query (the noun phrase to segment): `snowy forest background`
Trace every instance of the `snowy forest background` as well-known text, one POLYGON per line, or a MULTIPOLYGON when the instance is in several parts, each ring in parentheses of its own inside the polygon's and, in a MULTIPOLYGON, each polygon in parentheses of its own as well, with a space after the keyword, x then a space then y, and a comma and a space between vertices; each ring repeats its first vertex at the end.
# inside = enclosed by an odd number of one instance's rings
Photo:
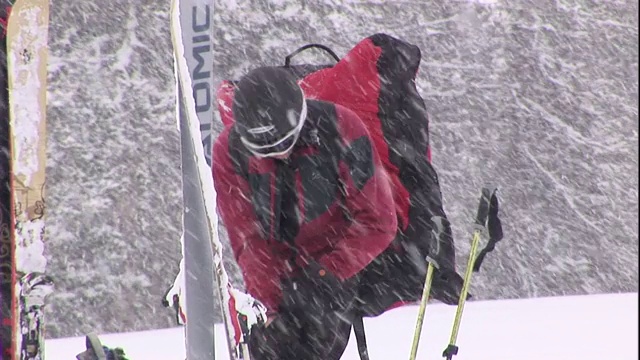
MULTIPOLYGON (((500 188, 505 239, 486 260, 483 272, 473 278, 472 292, 478 300, 638 291, 638 3, 634 1, 595 0, 393 1, 249 1, 217 0, 215 9, 214 72, 216 79, 236 78, 255 65, 280 64, 288 53, 309 42, 324 43, 343 56, 358 40, 377 32, 385 32, 420 46, 423 56, 418 85, 430 111, 433 159, 441 178, 446 210, 453 224, 460 265, 467 262, 471 224, 480 187, 489 181, 500 188)), ((179 140, 175 117, 175 89, 169 31, 169 0, 53 1, 51 5, 49 95, 48 205, 47 234, 49 269, 57 281, 57 291, 51 296, 48 314, 48 337, 74 336, 87 332, 118 332, 174 326, 172 312, 159 304, 165 289, 172 283, 180 259, 181 201, 179 140)), ((234 264, 230 264, 235 284, 241 284, 234 264)))

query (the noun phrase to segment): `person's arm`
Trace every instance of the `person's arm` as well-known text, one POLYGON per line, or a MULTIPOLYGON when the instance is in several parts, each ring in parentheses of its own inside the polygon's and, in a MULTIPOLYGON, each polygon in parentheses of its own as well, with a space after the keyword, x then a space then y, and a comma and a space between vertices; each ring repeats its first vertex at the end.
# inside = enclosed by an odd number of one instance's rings
POLYGON ((340 240, 333 251, 321 257, 318 261, 322 266, 342 280, 350 278, 371 262, 376 257, 386 249, 395 237, 397 229, 397 218, 393 199, 387 175, 381 164, 379 156, 363 123, 355 113, 342 106, 336 106, 340 132, 346 144, 341 158, 340 169, 340 177, 346 191, 345 198, 345 204, 348 214, 352 218, 351 225, 340 235, 340 240))
POLYGON ((246 286, 247 292, 263 303, 271 313, 277 310, 280 294, 280 267, 283 262, 277 259, 278 254, 272 252, 267 242, 261 235, 258 222, 250 198, 250 190, 247 181, 241 176, 236 173, 228 151, 228 139, 229 129, 226 129, 219 137, 214 145, 212 171, 217 197, 217 206, 219 214, 227 230, 233 254, 242 272, 246 286))

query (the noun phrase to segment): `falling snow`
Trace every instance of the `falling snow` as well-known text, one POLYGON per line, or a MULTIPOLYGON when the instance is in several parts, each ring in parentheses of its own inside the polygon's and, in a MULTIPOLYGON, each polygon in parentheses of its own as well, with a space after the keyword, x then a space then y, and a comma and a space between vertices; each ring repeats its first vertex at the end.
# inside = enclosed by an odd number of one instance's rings
MULTIPOLYGON (((256 65, 281 65, 288 53, 309 42, 325 43, 341 56, 358 41, 376 32, 386 32, 420 46, 423 60, 417 81, 430 113, 433 160, 440 176, 446 210, 452 223, 461 265, 468 255, 474 208, 479 188, 487 182, 499 187, 506 238, 484 263, 485 271, 475 276, 471 291, 477 300, 638 291, 638 127, 638 7, 637 2, 528 1, 502 1, 328 1, 294 6, 282 1, 219 1, 215 6, 214 75, 217 81, 237 77, 256 65)), ((90 331, 107 333, 173 326, 172 312, 159 304, 178 269, 180 253, 181 199, 179 140, 175 119, 175 83, 169 32, 169 1, 102 1, 53 2, 51 9, 48 124, 49 138, 47 178, 48 193, 47 242, 48 268, 58 281, 47 313, 49 336, 74 336, 90 331)), ((321 55, 309 54, 295 61, 316 63, 330 61, 321 55)), ((233 263, 229 270, 233 283, 243 284, 233 263)))

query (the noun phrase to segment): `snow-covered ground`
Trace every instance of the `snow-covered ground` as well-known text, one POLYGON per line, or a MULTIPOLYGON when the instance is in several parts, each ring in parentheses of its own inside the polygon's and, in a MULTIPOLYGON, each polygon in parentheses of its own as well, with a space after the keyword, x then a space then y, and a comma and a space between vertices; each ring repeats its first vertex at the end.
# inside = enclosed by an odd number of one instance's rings
MULTIPOLYGON (((458 341, 459 353, 454 360, 600 360, 604 359, 627 360, 638 360, 638 293, 630 293, 497 301, 471 302, 466 305, 458 341)), ((393 310, 379 317, 365 320, 371 359, 376 360, 408 359, 415 323, 417 307, 407 307, 393 310)), ((181 328, 154 331, 101 335, 104 345, 124 347, 131 360, 181 360, 185 357, 183 332, 181 328)), ((441 354, 448 342, 455 308, 439 304, 428 305, 418 359, 422 360, 441 359, 441 354)), ((84 338, 74 338, 49 340, 46 344, 47 359, 59 360, 72 359, 84 349, 84 338)), ((224 350, 223 331, 221 325, 216 333, 218 346, 216 360, 228 360, 224 350)), ((359 359, 353 337, 342 360, 354 360, 359 359)))

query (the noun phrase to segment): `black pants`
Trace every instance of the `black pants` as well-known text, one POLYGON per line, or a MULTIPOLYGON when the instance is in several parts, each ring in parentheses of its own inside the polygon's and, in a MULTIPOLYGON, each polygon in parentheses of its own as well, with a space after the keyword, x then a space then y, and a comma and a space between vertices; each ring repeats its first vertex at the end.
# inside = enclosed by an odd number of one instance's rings
POLYGON ((421 282, 422 276, 416 276, 407 259, 399 255, 390 247, 371 263, 357 276, 345 283, 339 296, 337 291, 333 296, 341 298, 341 311, 329 310, 316 301, 298 310, 284 311, 267 327, 253 328, 249 345, 252 360, 340 360, 349 340, 352 324, 356 317, 365 317, 376 316, 382 313, 397 301, 418 300, 422 291, 421 282))
POLYGON ((327 311, 318 300, 298 311, 283 312, 267 327, 254 328, 249 343, 252 360, 340 360, 348 342, 353 321, 357 317, 374 317, 380 315, 396 302, 403 301, 420 301, 427 262, 423 259, 412 259, 413 252, 400 250, 396 244, 388 248, 355 277, 349 280, 342 291, 333 293, 334 297, 341 297, 342 311, 327 311))
POLYGON ((353 311, 348 311, 343 313, 331 312, 320 314, 309 313, 296 315, 290 314, 281 314, 267 327, 254 328, 249 343, 250 351, 252 360, 339 360, 344 352, 349 339, 353 315, 353 311))

